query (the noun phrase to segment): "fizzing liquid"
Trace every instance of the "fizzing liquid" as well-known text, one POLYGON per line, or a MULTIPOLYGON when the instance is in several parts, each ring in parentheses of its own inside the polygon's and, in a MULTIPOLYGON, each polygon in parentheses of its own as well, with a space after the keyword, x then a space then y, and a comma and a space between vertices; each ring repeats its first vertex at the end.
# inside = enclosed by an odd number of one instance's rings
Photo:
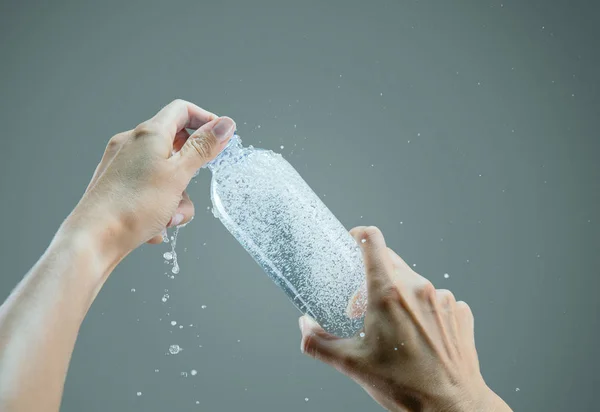
POLYGON ((360 250, 354 239, 311 189, 291 165, 278 154, 271 151, 242 146, 239 136, 234 135, 220 155, 206 166, 212 171, 211 192, 213 212, 277 285, 284 291, 299 310, 312 316, 326 331, 341 337, 353 336, 363 325, 363 318, 349 318, 348 304, 357 290, 364 288, 364 268, 360 250))

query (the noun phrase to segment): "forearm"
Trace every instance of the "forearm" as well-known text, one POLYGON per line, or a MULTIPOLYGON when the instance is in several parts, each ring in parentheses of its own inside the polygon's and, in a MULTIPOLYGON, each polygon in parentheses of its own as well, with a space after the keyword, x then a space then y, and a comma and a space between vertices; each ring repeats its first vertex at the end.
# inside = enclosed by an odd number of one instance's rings
POLYGON ((105 256, 91 233, 76 229, 62 227, 42 257, 23 279, 0 308, 0 410, 8 412, 55 411, 59 409, 64 382, 69 362, 80 326, 90 306, 107 276, 116 264, 105 256))

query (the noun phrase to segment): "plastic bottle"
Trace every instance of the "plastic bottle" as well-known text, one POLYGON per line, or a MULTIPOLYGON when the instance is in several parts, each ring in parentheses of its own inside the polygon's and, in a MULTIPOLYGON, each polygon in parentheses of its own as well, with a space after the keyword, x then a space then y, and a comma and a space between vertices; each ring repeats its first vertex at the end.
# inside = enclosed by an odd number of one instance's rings
POLYGON ((205 166, 212 171, 211 192, 213 212, 277 285, 281 288, 300 311, 313 317, 326 331, 341 337, 353 336, 363 325, 363 318, 349 318, 348 309, 349 303, 357 290, 364 289, 365 275, 360 249, 353 238, 290 164, 279 154, 267 150, 242 146, 240 138, 236 133, 219 156, 205 166))

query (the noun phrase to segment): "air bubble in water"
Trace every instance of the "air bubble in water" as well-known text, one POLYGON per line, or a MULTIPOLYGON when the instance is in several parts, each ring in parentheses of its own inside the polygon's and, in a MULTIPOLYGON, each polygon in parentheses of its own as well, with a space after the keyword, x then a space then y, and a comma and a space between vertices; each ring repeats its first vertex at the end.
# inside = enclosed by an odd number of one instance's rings
POLYGON ((362 326, 362 319, 349 318, 346 312, 349 300, 364 282, 364 271, 360 249, 353 238, 294 169, 280 155, 267 150, 254 150, 242 147, 239 138, 208 165, 212 172, 211 194, 217 214, 228 229, 255 259, 265 271, 288 295, 297 307, 317 320, 329 332, 342 337, 355 335, 362 326))

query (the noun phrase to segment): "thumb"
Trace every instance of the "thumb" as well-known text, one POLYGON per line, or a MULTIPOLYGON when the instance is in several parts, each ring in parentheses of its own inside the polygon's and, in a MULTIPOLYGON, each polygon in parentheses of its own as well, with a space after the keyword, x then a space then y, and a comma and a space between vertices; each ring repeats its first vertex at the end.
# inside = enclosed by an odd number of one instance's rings
POLYGON ((205 164, 215 158, 223 149, 235 131, 236 125, 234 121, 228 117, 220 117, 205 124, 194 132, 187 140, 181 149, 172 159, 192 175, 205 164))
POLYGON ((355 342, 354 338, 339 338, 327 332, 314 320, 309 315, 305 315, 299 318, 300 327, 302 335, 301 347, 301 351, 312 357, 330 365, 343 372, 348 373, 357 365, 354 348, 355 342))

